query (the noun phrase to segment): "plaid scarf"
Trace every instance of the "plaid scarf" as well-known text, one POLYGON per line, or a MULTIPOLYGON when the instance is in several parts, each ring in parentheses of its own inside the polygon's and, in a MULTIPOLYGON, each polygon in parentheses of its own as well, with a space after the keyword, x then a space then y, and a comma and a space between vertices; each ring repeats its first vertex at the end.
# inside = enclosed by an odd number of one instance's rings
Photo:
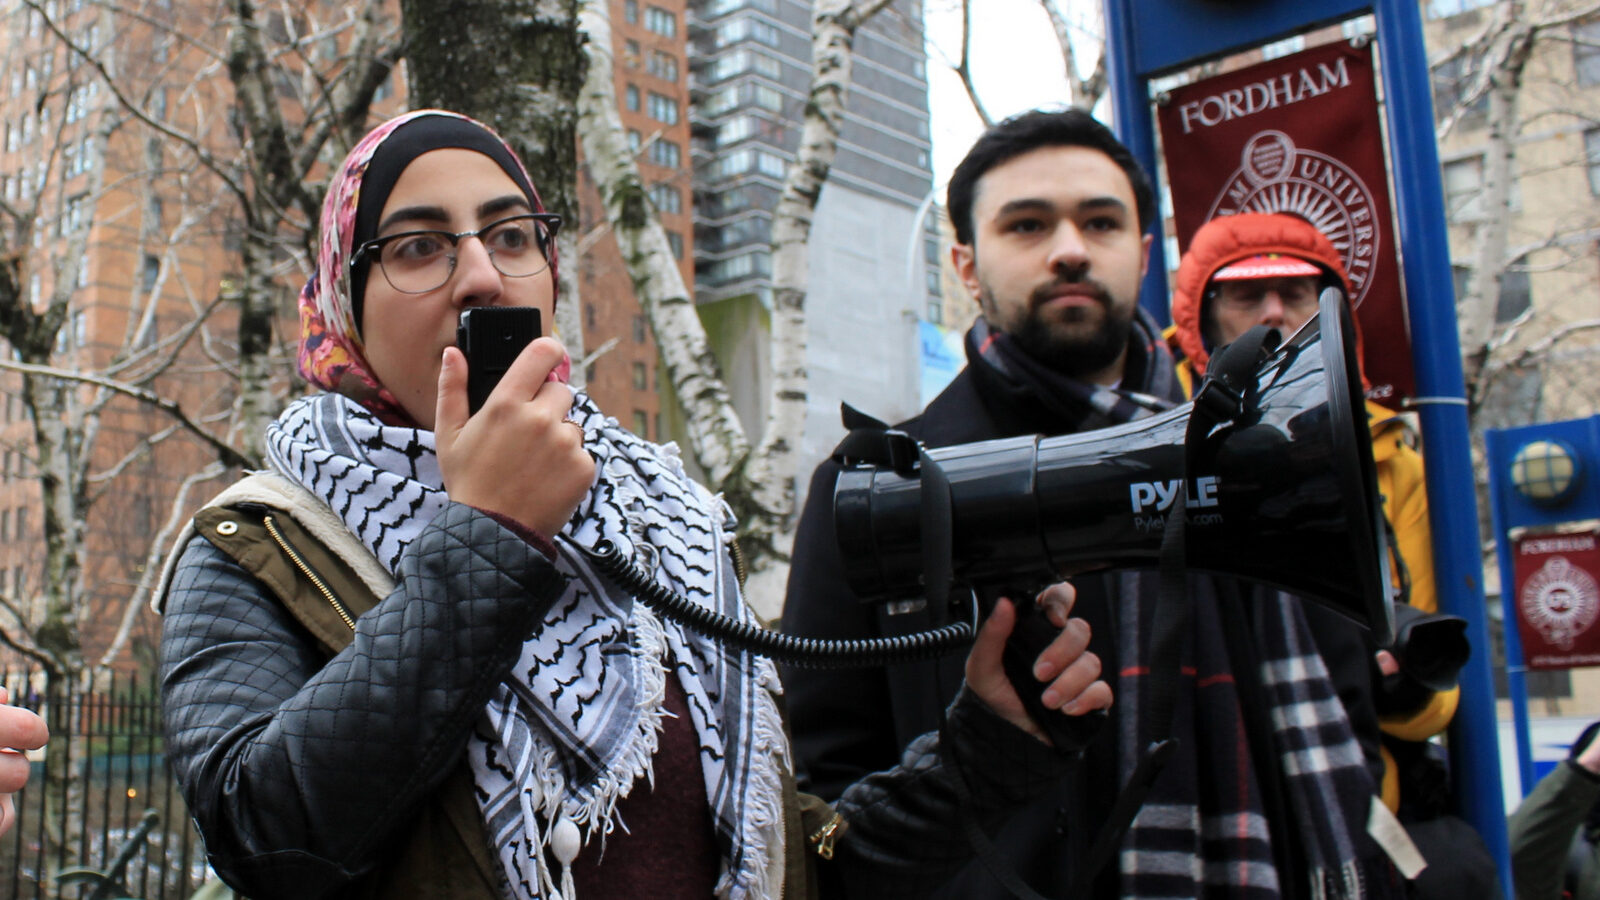
MULTIPOLYGON (((674 448, 654 445, 625 431, 578 393, 571 416, 584 428, 599 477, 559 538, 557 567, 571 579, 488 704, 467 748, 480 805, 513 898, 574 898, 569 865, 581 847, 616 828, 615 805, 636 786, 649 783, 662 724, 666 677, 676 676, 684 689, 700 747, 700 766, 723 860, 718 897, 767 897, 781 888, 770 881, 783 855, 782 774, 791 764, 774 696, 779 682, 770 661, 726 648, 671 621, 661 621, 590 568, 575 546, 610 540, 669 588, 725 614, 750 620, 722 548, 731 515, 725 505, 687 477, 674 448), (552 872, 552 854, 564 871, 552 872)), ((391 574, 411 542, 446 502, 431 431, 384 424, 370 411, 341 395, 322 393, 293 403, 267 430, 268 455, 272 468, 323 499, 391 574)))
MULTIPOLYGON (((1245 589, 1246 605, 1222 601, 1207 578, 1190 578, 1191 641, 1184 647, 1172 734, 1180 743, 1125 838, 1122 850, 1120 896, 1132 898, 1369 898, 1399 896, 1386 858, 1364 831, 1375 787, 1347 718, 1295 597, 1264 589, 1245 589), (1275 778, 1286 821, 1271 823, 1263 793, 1265 778, 1275 778), (1246 717, 1266 715, 1270 746, 1253 746, 1246 717), (1224 617, 1247 620, 1247 649, 1240 649, 1225 632, 1224 617), (1298 859, 1294 873, 1279 870, 1280 861, 1298 859), (1276 772, 1258 772, 1257 759, 1276 767, 1276 772), (1296 840, 1294 848, 1273 847, 1278 839, 1296 840)), ((1115 690, 1121 711, 1117 738, 1119 774, 1125 783, 1148 736, 1139 733, 1138 709, 1149 685, 1142 653, 1157 586, 1153 574, 1120 574, 1122 596, 1140 600, 1118 606, 1118 652, 1121 659, 1139 661, 1121 668, 1115 690)))
MULTIPOLYGON (((1295 598, 1245 586, 1247 606, 1223 602, 1209 577, 1190 578, 1190 640, 1184 645, 1172 733, 1180 742, 1125 837, 1120 851, 1118 895, 1125 898, 1243 898, 1261 900, 1304 896, 1350 900, 1401 896, 1386 858, 1364 830, 1375 789, 1355 736, 1295 598), (1285 821, 1271 821, 1261 779, 1274 778, 1285 821), (1230 640, 1225 621, 1248 620, 1243 640, 1230 640), (1280 859, 1303 862, 1303 872, 1280 872, 1280 859), (1265 723, 1252 745, 1250 722, 1265 723), (1296 840, 1295 848, 1273 847, 1278 839, 1296 840)), ((980 318, 967 335, 968 358, 983 388, 1050 434, 1080 433, 1145 418, 1184 400, 1172 357, 1153 320, 1141 309, 1135 317, 1122 384, 1113 388, 1081 382, 1049 369, 980 318)), ((1114 684, 1117 764, 1121 783, 1126 783, 1149 736, 1140 733, 1140 708, 1148 690, 1147 633, 1160 587, 1155 573, 1125 572, 1109 576, 1119 670, 1114 684)))

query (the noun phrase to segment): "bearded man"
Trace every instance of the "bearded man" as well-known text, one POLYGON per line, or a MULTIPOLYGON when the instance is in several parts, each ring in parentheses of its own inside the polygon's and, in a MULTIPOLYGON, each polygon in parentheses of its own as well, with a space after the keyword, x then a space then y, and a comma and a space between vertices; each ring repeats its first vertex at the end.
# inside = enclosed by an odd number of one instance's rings
MULTIPOLYGON (((1334 684, 1298 601, 1222 578, 1191 576, 1192 625, 1183 648, 1172 730, 1180 749, 1162 771, 1137 818, 1086 896, 1097 898, 1344 898, 1401 896, 1387 858, 1366 833, 1378 756, 1369 682, 1334 684)), ((1025 434, 1072 435, 1144 418, 1185 399, 1160 328, 1136 303, 1158 214, 1151 183, 1127 149, 1087 112, 1028 112, 994 126, 979 139, 950 179, 947 208, 955 230, 954 268, 983 311, 965 338, 968 366, 919 416, 897 426, 932 448, 1025 434)), ((1145 645, 1159 580, 1153 573, 1126 572, 1075 576, 1076 606, 1115 697, 1109 720, 1053 790, 1011 818, 994 837, 1004 859, 1038 892, 1057 897, 1079 872, 1115 798, 1139 756, 1138 710, 1150 691, 1145 645)), ((961 687, 960 657, 881 670, 785 670, 791 730, 808 789, 827 798, 893 759, 913 737, 939 725, 939 713, 961 687)), ((818 638, 864 638, 924 631, 929 615, 915 603, 862 604, 846 584, 831 509, 838 466, 830 460, 817 468, 797 533, 783 620, 784 632, 818 638)), ((949 880, 909 870, 894 884, 846 885, 851 896, 908 895, 975 898, 1012 896, 980 863, 973 863, 949 880)))

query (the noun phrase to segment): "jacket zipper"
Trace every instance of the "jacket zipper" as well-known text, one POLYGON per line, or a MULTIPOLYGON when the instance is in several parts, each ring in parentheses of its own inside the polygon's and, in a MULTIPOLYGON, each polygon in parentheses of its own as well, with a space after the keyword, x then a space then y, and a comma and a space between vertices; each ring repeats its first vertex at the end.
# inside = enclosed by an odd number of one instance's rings
POLYGON ((348 627, 353 631, 356 623, 347 608, 339 601, 323 579, 306 563, 301 555, 287 540, 278 529, 271 515, 266 513, 262 519, 269 534, 299 570, 323 596, 348 627))

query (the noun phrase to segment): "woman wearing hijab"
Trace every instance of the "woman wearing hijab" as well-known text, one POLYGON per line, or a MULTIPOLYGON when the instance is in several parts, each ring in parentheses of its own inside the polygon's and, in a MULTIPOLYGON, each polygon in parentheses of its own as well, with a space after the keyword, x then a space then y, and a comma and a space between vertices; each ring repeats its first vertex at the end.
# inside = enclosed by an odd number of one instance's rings
MULTIPOLYGON (((454 344, 458 313, 471 306, 534 306, 550 321, 555 301, 555 227, 514 153, 485 126, 453 113, 425 109, 390 120, 364 138, 335 173, 324 205, 316 273, 301 295, 300 374, 319 391, 294 402, 266 431, 268 469, 231 487, 199 513, 172 556, 156 602, 164 609, 163 696, 169 755, 214 867, 233 888, 257 900, 279 897, 797 897, 816 893, 819 878, 904 886, 946 871, 966 853, 957 818, 970 812, 988 824, 1059 772, 1061 758, 1026 717, 998 662, 1013 612, 1002 603, 982 630, 968 663, 969 687, 951 708, 946 731, 913 744, 900 768, 874 776, 830 810, 796 795, 773 664, 655 615, 594 566, 580 549, 608 541, 663 585, 703 607, 749 622, 729 552, 734 522, 726 504, 687 477, 675 450, 633 436, 564 382, 569 360, 554 338, 532 342, 477 414, 467 414, 465 360, 454 344)), ((1110 703, 1081 621, 1063 629, 1036 666, 1047 706, 1078 714, 1110 703)), ((1067 627, 1068 594, 1045 597, 1054 624, 1067 627)))

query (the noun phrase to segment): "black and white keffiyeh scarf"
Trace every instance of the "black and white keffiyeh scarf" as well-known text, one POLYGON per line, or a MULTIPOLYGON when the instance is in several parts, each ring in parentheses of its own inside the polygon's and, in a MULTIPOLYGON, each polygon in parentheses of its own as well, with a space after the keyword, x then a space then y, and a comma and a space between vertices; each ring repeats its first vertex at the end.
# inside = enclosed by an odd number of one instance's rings
MULTIPOLYGON (((783 854, 782 774, 791 765, 774 695, 779 690, 776 670, 766 659, 731 650, 671 621, 662 621, 593 569, 575 548, 608 539, 670 589, 729 616, 750 620, 723 549, 731 516, 725 504, 687 477, 675 448, 655 445, 629 433, 577 392, 571 418, 585 429, 587 448, 596 461, 597 481, 555 543, 569 585, 491 699, 468 747, 483 814, 512 891, 521 900, 555 897, 574 900, 569 867, 581 847, 619 827, 615 805, 637 785, 649 783, 661 728, 666 677, 680 679, 700 745, 700 765, 725 867, 716 894, 729 898, 763 898, 778 892, 783 854), (561 873, 552 871, 547 854, 561 863, 561 873)), ((431 431, 383 424, 365 409, 341 395, 323 393, 295 402, 267 429, 270 466, 324 500, 392 574, 408 546, 446 502, 431 431)))

